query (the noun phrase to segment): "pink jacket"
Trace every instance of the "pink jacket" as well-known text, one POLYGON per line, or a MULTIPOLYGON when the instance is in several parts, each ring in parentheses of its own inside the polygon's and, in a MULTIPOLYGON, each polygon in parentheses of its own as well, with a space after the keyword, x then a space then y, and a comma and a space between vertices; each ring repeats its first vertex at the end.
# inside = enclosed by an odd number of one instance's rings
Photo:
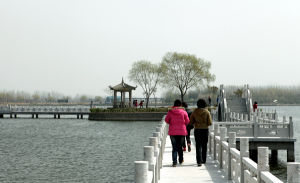
POLYGON ((165 122, 169 124, 169 130, 168 134, 171 135, 187 135, 186 125, 189 124, 189 120, 187 112, 183 109, 185 108, 178 107, 174 107, 170 110, 169 110, 165 119, 165 122))

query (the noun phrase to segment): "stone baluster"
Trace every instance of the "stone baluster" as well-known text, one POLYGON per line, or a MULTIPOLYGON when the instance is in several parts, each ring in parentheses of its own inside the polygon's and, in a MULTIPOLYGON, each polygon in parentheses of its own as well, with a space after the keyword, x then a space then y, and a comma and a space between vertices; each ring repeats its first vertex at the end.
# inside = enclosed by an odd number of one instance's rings
POLYGON ((155 160, 154 158, 155 164, 155 183, 158 183, 159 178, 160 180, 160 175, 159 160, 158 156, 159 156, 158 142, 158 138, 156 137, 150 137, 149 140, 149 145, 154 147, 154 152, 155 160))
POLYGON ((253 121, 254 122, 253 125, 253 135, 254 137, 258 137, 259 133, 258 135, 259 130, 258 127, 259 129, 258 122, 258 117, 256 116, 254 116, 253 121))
POLYGON ((211 136, 211 132, 215 131, 214 130, 214 125, 210 125, 212 126, 209 126, 209 130, 208 143, 208 152, 211 156, 213 152, 212 148, 213 146, 213 138, 211 136))
POLYGON ((214 151, 214 157, 213 155, 215 161, 216 159, 216 150, 217 152, 216 147, 217 142, 216 144, 216 138, 215 137, 218 136, 219 136, 219 125, 218 124, 214 124, 214 138, 213 137, 214 143, 214 148, 213 153, 214 151))
POLYGON ((239 115, 239 121, 242 122, 244 121, 244 115, 245 114, 241 113, 239 115))
POLYGON ((228 143, 229 147, 228 158, 227 156, 228 160, 228 170, 227 174, 228 172, 227 176, 228 180, 232 180, 231 171, 231 161, 232 157, 230 152, 230 148, 236 148, 236 132, 229 132, 228 134, 229 138, 228 143))
POLYGON ((208 141, 207 139, 208 143, 207 152, 209 154, 211 154, 211 140, 210 133, 212 130, 211 126, 212 127, 214 126, 212 125, 208 127, 208 141))
POLYGON ((240 175, 241 173, 240 177, 241 177, 240 179, 241 183, 244 183, 244 171, 245 169, 242 162, 244 156, 245 157, 249 157, 249 139, 247 138, 240 138, 240 175))
POLYGON ((148 179, 148 162, 146 161, 135 161, 135 183, 147 183, 148 179))
POLYGON ((267 122, 266 113, 263 113, 262 119, 263 117, 263 122, 267 122))
POLYGON ((288 162, 287 165, 287 182, 290 183, 299 183, 300 181, 300 163, 298 162, 288 162))
POLYGON ((286 116, 283 116, 282 123, 283 123, 283 127, 287 126, 285 125, 287 121, 286 118, 286 116))
POLYGON ((158 141, 159 155, 158 160, 159 158, 159 167, 161 170, 162 166, 162 156, 163 152, 162 147, 162 143, 160 139, 161 139, 160 134, 159 132, 154 132, 153 135, 153 137, 157 137, 158 141))
POLYGON ((226 158, 224 157, 223 156, 223 150, 222 141, 226 141, 227 129, 226 127, 221 127, 220 130, 220 138, 219 153, 219 164, 220 162, 219 167, 221 169, 223 169, 223 158, 226 158))
POLYGON ((248 114, 245 114, 245 120, 246 122, 249 121, 248 114))
POLYGON ((152 146, 144 146, 144 161, 148 161, 148 170, 151 171, 152 171, 153 175, 153 180, 155 180, 155 175, 154 170, 155 172, 154 157, 154 147, 152 146))
POLYGON ((278 114, 276 113, 274 114, 275 122, 278 123, 279 121, 278 114))
POLYGON ((253 119, 255 115, 255 114, 251 115, 250 114, 250 119, 248 120, 253 121, 255 120, 253 119))
POLYGON ((290 115, 289 120, 289 137, 292 138, 293 138, 293 132, 294 134, 293 127, 294 126, 293 123, 292 118, 290 115))
POLYGON ((261 171, 269 171, 269 148, 267 147, 258 147, 258 164, 257 162, 258 176, 257 174, 258 178, 258 183, 263 183, 263 181, 261 179, 261 171))

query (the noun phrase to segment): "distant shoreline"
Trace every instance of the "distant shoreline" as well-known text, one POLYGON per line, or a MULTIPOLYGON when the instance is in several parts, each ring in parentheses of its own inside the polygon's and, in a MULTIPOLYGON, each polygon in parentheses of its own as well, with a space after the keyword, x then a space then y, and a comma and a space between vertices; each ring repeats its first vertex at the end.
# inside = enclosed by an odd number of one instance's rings
POLYGON ((257 104, 260 106, 300 106, 300 104, 257 104))

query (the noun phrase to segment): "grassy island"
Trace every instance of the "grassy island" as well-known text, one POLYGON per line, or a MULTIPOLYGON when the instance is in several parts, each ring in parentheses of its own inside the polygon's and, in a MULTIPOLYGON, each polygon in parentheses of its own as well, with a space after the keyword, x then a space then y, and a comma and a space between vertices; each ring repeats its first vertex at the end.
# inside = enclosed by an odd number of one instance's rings
POLYGON ((90 109, 91 113, 89 115, 89 120, 108 121, 158 121, 162 120, 163 116, 167 114, 168 110, 168 108, 164 108, 160 107, 162 108, 94 108, 90 109))

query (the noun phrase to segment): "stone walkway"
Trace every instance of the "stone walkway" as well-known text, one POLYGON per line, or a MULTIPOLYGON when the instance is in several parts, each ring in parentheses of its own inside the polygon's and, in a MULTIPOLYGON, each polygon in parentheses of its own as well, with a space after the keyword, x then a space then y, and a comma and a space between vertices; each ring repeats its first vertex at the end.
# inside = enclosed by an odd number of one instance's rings
POLYGON ((192 145, 192 152, 184 152, 184 162, 180 165, 179 163, 176 167, 172 167, 172 147, 169 135, 167 138, 166 144, 163 161, 163 167, 161 170, 161 175, 159 183, 196 183, 202 182, 209 183, 213 182, 218 183, 231 183, 231 181, 228 181, 226 177, 222 171, 220 171, 212 157, 208 156, 206 164, 205 164, 200 167, 197 166, 196 161, 195 145, 194 140, 194 136, 191 135, 192 145))

